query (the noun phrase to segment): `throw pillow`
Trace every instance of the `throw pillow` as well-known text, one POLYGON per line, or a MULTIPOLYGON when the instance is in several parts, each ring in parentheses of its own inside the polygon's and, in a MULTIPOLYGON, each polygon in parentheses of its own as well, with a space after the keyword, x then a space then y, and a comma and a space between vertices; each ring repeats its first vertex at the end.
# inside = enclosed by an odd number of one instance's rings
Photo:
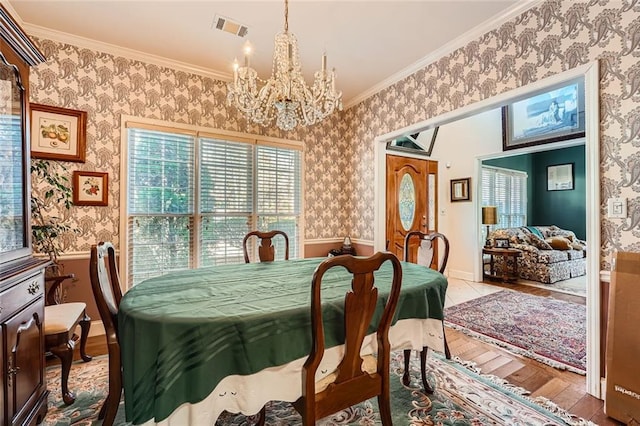
POLYGON ((544 239, 544 237, 542 233, 537 227, 533 226, 527 226, 527 229, 533 234, 537 236, 542 239, 544 239))
POLYGON ((530 241, 532 245, 539 249, 546 250, 553 250, 552 246, 548 244, 545 240, 539 237, 535 234, 532 233, 528 235, 530 241))
POLYGON ((558 250, 568 250, 572 249, 571 243, 567 238, 561 237, 551 237, 545 240, 553 249, 558 250))
POLYGON ((585 246, 577 242, 571 242, 571 246, 574 250, 578 250, 581 251, 585 250, 585 246))

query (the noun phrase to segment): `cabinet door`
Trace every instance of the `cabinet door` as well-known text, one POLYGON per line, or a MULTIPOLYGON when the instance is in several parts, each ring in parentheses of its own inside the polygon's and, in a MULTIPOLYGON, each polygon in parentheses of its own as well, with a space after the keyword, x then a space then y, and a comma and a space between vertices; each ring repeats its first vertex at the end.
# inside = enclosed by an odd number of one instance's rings
POLYGON ((8 320, 3 326, 7 341, 5 357, 7 378, 6 388, 7 392, 8 424, 15 425, 23 424, 29 414, 25 408, 32 408, 42 393, 45 387, 44 376, 43 337, 43 324, 44 302, 42 296, 26 307, 15 316, 8 320))

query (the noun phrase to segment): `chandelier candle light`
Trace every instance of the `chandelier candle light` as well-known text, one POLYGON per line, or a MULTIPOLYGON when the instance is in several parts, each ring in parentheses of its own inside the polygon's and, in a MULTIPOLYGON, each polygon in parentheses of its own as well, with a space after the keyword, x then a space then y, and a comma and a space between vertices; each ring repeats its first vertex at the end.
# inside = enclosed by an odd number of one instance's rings
POLYGON ((342 110, 342 93, 335 88, 335 69, 328 73, 326 65, 326 54, 322 55, 322 69, 314 73, 314 82, 312 87, 307 86, 302 74, 296 36, 288 31, 288 0, 285 0, 284 31, 276 35, 271 78, 265 81, 259 78, 256 71, 249 66, 250 44, 245 44, 244 66, 240 66, 236 59, 233 66, 234 72, 233 82, 228 84, 228 104, 233 104, 253 122, 266 126, 270 125, 275 117, 277 127, 286 131, 294 129, 298 124, 305 126, 317 123, 337 110, 342 110))

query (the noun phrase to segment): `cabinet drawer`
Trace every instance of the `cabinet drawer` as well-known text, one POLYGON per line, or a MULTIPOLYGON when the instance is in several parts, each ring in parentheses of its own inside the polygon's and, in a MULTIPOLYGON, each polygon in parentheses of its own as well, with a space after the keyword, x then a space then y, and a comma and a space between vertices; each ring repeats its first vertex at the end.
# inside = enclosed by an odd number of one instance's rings
POLYGON ((27 305, 39 297, 43 296, 44 292, 44 275, 41 273, 31 276, 18 282, 0 293, 0 324, 17 312, 21 308, 27 305))

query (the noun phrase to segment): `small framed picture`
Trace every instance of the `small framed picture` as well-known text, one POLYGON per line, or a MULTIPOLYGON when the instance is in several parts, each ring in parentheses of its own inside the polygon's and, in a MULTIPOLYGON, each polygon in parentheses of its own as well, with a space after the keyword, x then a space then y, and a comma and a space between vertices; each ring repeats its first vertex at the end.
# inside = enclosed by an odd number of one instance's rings
POLYGON ((510 242, 508 238, 495 238, 494 241, 494 247, 497 248, 509 248, 510 246, 510 242))
POLYGON ((73 204, 80 206, 108 206, 108 173, 98 172, 73 171, 73 204))
POLYGON ((574 190, 574 174, 573 163, 569 163, 565 164, 547 166, 547 191, 574 190))
POLYGON ((451 187, 451 202, 462 201, 471 201, 470 192, 470 184, 471 178, 469 177, 467 178, 457 179, 453 179, 450 181, 451 187))
POLYGON ((86 154, 86 136, 87 116, 86 112, 47 105, 31 103, 30 107, 31 115, 31 156, 36 158, 84 163, 86 154))

